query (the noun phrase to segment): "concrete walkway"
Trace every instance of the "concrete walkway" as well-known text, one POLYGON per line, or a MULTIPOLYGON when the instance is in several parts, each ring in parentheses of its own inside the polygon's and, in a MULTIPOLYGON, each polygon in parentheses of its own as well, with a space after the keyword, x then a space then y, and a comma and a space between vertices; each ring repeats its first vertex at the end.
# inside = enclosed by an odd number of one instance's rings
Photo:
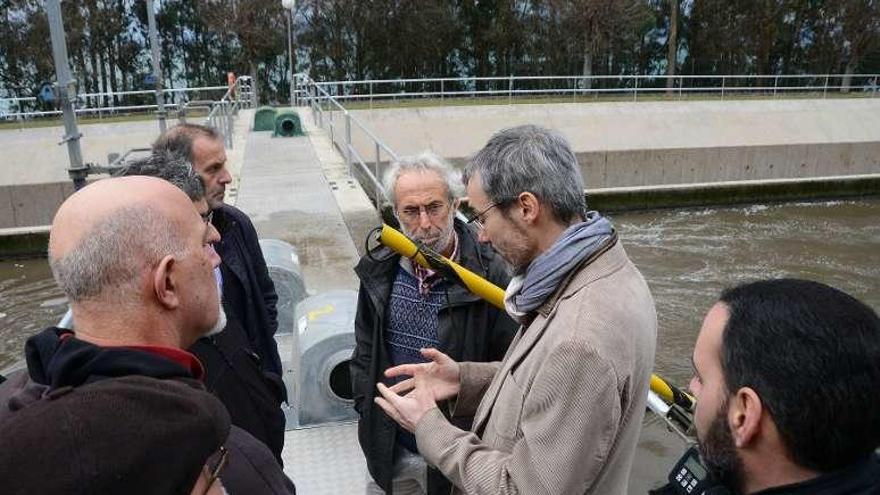
MULTIPOLYGON (((247 135, 235 204, 252 218, 260 238, 280 239, 292 244, 297 252, 308 291, 312 294, 334 289, 357 289, 357 281, 352 270, 359 258, 357 243, 362 245, 366 230, 378 224, 378 219, 366 196, 356 183, 348 178, 347 170, 321 130, 307 124, 308 136, 288 138, 273 137, 271 132, 239 132, 238 135, 247 135)), ((312 123, 310 114, 301 111, 304 123, 312 123)))
MULTIPOLYGON (((359 258, 359 250, 368 231, 379 224, 378 216, 357 182, 349 177, 348 168, 324 131, 314 126, 309 110, 299 109, 307 136, 290 138, 272 137, 272 132, 251 132, 248 125, 254 120, 243 115, 234 134, 244 142, 243 146, 234 145, 233 149, 244 150, 241 158, 229 155, 230 168, 236 178, 237 187, 227 190, 227 202, 233 203, 251 217, 260 238, 282 239, 295 247, 309 295, 334 289, 356 289, 358 285, 353 269, 359 258)), ((285 436, 284 460, 286 473, 295 481, 299 492, 318 495, 353 494, 363 493, 367 474, 365 462, 357 441, 356 422, 288 431, 285 436)))

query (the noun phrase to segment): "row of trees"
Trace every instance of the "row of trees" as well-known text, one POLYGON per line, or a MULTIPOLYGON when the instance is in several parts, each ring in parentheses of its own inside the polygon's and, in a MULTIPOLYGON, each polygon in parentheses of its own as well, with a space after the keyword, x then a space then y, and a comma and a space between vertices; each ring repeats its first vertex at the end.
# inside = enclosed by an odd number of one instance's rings
MULTIPOLYGON (((296 67, 318 79, 382 79, 463 76, 645 74, 748 74, 867 73, 880 71, 880 2, 873 0, 299 0, 295 11, 296 67)), ((279 0, 155 0, 166 87, 222 85, 227 71, 255 76, 264 101, 287 99, 287 14, 279 0)), ((62 2, 71 65, 84 91, 94 92, 145 89, 145 76, 151 71, 144 0, 68 0, 62 2)), ((49 32, 42 0, 0 0, 0 96, 32 96, 40 83, 54 78, 49 32)))

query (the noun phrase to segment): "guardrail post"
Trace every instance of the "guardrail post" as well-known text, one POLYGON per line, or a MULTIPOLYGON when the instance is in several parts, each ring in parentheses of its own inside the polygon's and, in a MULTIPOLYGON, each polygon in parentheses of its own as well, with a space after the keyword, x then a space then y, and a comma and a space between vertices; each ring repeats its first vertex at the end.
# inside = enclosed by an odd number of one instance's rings
POLYGON ((233 148, 233 140, 232 138, 234 129, 233 120, 233 115, 231 107, 228 103, 227 106, 227 113, 226 117, 227 133, 228 148, 231 149, 233 148))
POLYGON ((445 95, 444 82, 445 81, 441 79, 440 82, 440 94, 441 100, 443 100, 445 95))
POLYGON ((725 95, 726 79, 723 75, 722 78, 721 95, 721 99, 724 100, 725 95))
MULTIPOLYGON (((377 141, 375 144, 375 152, 374 173, 374 177, 378 179, 379 175, 380 153, 380 147, 377 141)), ((374 192, 374 200, 377 208, 380 208, 379 199, 380 192, 377 188, 374 192)))
POLYGON ((373 107, 373 83, 374 82, 370 81, 369 86, 369 107, 371 111, 373 107))
POLYGON ((346 160, 349 170, 349 175, 352 176, 352 150, 351 127, 351 118, 350 114, 346 110, 345 115, 345 121, 346 143, 346 160))
POLYGON ((633 97, 633 101, 637 101, 637 96, 639 87, 638 85, 638 81, 639 81, 637 76, 634 76, 634 86, 633 97))
POLYGON ((512 104, 513 87, 514 81, 512 74, 509 77, 508 99, 508 104, 512 104))
POLYGON ((827 92, 829 80, 829 76, 827 75, 826 75, 824 83, 823 94, 823 99, 825 99, 827 95, 827 92))
POLYGON ((777 74, 774 78, 774 87, 773 92, 774 98, 777 94, 778 76, 777 74))
POLYGON ((679 99, 683 98, 682 97, 683 81, 684 80, 683 76, 680 76, 679 79, 679 99))
POLYGON ((335 134, 334 117, 334 113, 331 111, 329 111, 329 127, 330 131, 331 143, 335 144, 335 134))

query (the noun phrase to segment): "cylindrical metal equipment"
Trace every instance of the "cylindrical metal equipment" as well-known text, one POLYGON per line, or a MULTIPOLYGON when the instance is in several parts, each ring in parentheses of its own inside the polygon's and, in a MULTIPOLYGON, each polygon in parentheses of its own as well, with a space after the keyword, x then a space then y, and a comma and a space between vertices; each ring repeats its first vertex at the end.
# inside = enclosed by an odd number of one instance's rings
POLYGON ((295 315, 296 305, 306 297, 306 291, 298 256, 294 247, 289 243, 275 239, 260 239, 259 244, 275 287, 275 291, 278 297, 277 305, 278 333, 283 334, 293 333, 295 329, 295 315))
POLYGON ((301 351, 294 371, 296 386, 293 395, 293 418, 288 417, 288 426, 293 422, 296 428, 322 424, 352 421, 358 418, 353 408, 349 363, 355 346, 354 327, 357 299, 357 292, 352 290, 333 290, 303 300, 297 307, 299 340, 301 351))

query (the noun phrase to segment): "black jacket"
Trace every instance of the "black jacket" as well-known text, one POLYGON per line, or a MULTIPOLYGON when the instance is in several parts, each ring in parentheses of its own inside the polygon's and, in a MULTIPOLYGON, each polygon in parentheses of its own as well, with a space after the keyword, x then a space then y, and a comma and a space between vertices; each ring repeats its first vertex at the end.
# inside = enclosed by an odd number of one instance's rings
MULTIPOLYGON (((397 431, 396 424, 373 401, 376 391, 375 386, 390 363, 383 336, 386 326, 386 314, 392 285, 401 259, 387 248, 381 247, 370 253, 378 262, 366 255, 354 269, 360 280, 360 286, 355 324, 356 347, 350 364, 355 409, 360 413, 359 440, 371 475, 378 485, 390 493, 397 431)), ((440 350, 458 361, 494 361, 502 359, 518 326, 507 314, 457 285, 449 283, 447 300, 439 311, 439 329, 440 350)), ((503 288, 509 281, 508 266, 489 246, 479 244, 474 233, 464 224, 456 220, 455 226, 459 241, 459 264, 503 288)), ((448 490, 448 482, 435 469, 429 469, 429 494, 448 490)), ((461 428, 468 429, 471 418, 454 418, 454 422, 461 428)))
POLYGON ((840 470, 824 474, 816 478, 799 483, 767 489, 755 494, 756 495, 880 495, 880 456, 875 453, 868 458, 840 470))
MULTIPOLYGON (((874 453, 867 458, 839 470, 823 474, 815 478, 803 482, 769 488, 752 495, 880 495, 880 454, 874 453)), ((653 490, 649 490, 649 495, 679 495, 682 489, 673 482, 653 490)), ((721 485, 711 487, 704 491, 704 495, 730 495, 737 492, 721 485)))
MULTIPOLYGON (((62 335, 70 331, 62 329, 50 328, 28 339, 26 346, 27 372, 14 376, 0 386, 0 422, 7 415, 16 413, 7 405, 11 400, 23 404, 36 400, 47 391, 60 387, 71 386, 76 387, 104 379, 135 375, 164 380, 176 380, 196 388, 203 388, 200 382, 196 380, 191 370, 176 361, 153 353, 127 348, 106 348, 93 345, 70 336, 62 339, 62 335)), ((229 463, 221 475, 224 485, 230 494, 295 494, 295 488, 292 482, 286 477, 268 449, 264 445, 242 429, 232 426, 225 446, 230 450, 229 463)))
POLYGON ((229 205, 223 205, 213 213, 213 223, 221 235, 221 240, 216 246, 218 253, 227 269, 223 273, 233 273, 235 280, 224 280, 223 289, 223 299, 232 302, 231 308, 247 334, 252 348, 261 359, 263 369, 272 372, 280 378, 283 374, 281 362, 274 337, 277 327, 277 296, 259 245, 257 234, 251 221, 243 212, 229 205))
POLYGON ((188 350, 199 358, 205 369, 204 384, 207 390, 219 398, 229 413, 232 424, 245 430, 267 446, 280 464, 284 442, 285 416, 281 408, 281 402, 284 396, 271 372, 267 373, 260 368, 260 358, 252 351, 246 335, 231 311, 227 311, 228 315, 227 326, 218 334, 200 339, 188 350))

